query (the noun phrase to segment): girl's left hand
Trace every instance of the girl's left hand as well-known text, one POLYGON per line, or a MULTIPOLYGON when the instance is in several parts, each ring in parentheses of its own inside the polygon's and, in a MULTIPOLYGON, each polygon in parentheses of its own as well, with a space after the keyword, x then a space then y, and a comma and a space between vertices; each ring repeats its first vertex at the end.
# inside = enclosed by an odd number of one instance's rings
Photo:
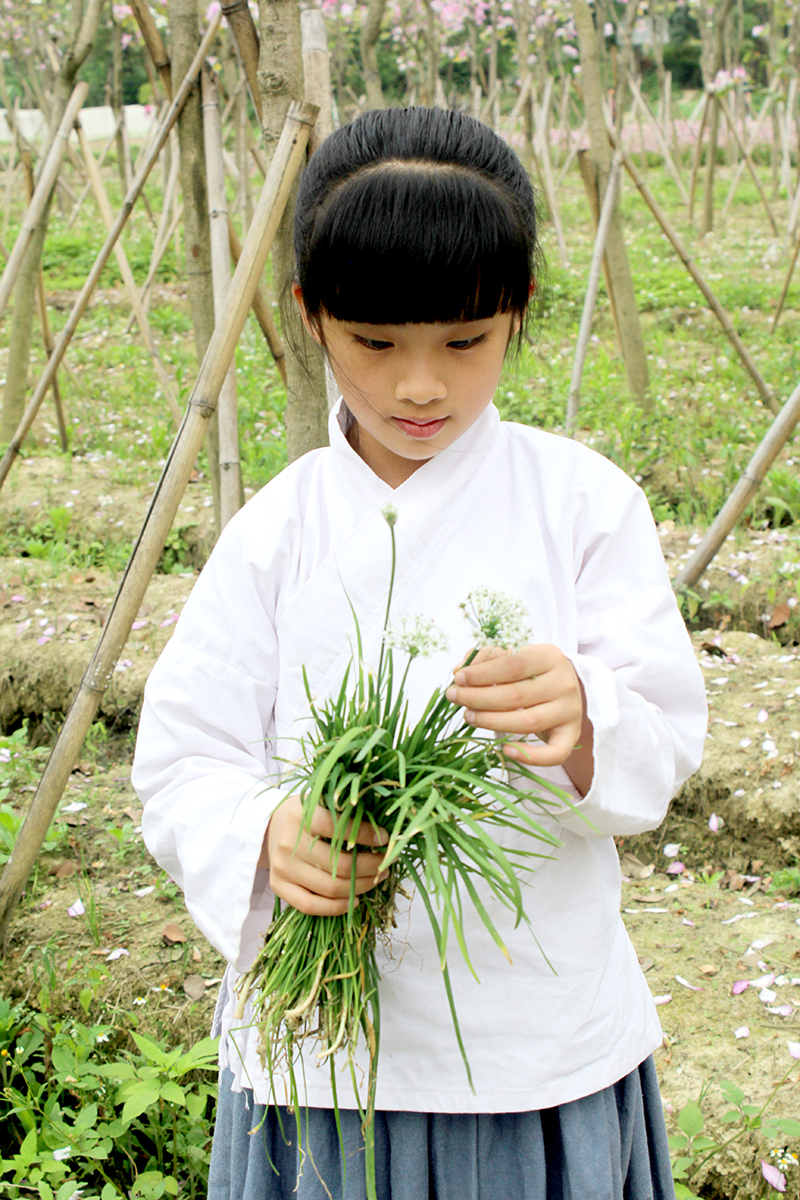
POLYGON ((563 764, 584 795, 592 778, 591 725, 586 717, 583 687, 571 663, 557 647, 547 644, 525 646, 514 653, 497 649, 481 651, 469 666, 458 668, 446 696, 455 704, 465 706, 465 722, 480 728, 507 734, 535 735, 543 740, 540 744, 510 743, 502 748, 506 756, 531 766, 550 766, 563 764))

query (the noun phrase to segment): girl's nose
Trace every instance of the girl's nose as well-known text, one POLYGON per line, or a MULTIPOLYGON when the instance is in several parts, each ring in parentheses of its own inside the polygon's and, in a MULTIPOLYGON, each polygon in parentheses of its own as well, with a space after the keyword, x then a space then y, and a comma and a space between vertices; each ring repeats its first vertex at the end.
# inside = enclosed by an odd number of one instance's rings
POLYGON ((447 386, 441 374, 437 369, 435 363, 426 358, 421 358, 405 362, 398 376, 395 391, 395 399, 406 400, 416 404, 424 405, 447 397, 447 386))

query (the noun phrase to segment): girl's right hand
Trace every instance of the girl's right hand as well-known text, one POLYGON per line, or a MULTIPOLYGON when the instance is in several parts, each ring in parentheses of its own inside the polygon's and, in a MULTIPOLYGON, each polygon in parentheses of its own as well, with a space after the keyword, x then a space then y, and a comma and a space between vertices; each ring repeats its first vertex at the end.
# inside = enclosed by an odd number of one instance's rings
POLYGON ((303 828, 302 807, 299 796, 293 795, 283 801, 271 816, 265 835, 258 866, 269 870, 270 886, 275 894, 292 906, 309 915, 326 916, 343 915, 348 909, 351 886, 351 872, 354 852, 356 857, 356 895, 365 892, 387 877, 388 872, 381 872, 382 855, 369 847, 385 846, 389 840, 385 830, 374 831, 368 823, 361 823, 356 839, 359 847, 368 847, 351 853, 343 850, 339 856, 335 876, 331 870, 331 846, 328 840, 333 834, 333 822, 329 813, 319 806, 314 813, 309 830, 303 828))

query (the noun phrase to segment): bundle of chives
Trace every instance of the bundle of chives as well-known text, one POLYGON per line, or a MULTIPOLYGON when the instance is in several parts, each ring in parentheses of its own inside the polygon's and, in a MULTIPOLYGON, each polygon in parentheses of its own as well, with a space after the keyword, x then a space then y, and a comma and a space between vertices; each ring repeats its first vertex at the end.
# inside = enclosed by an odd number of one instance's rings
MULTIPOLYGON (((314 917, 277 904, 263 948, 240 987, 240 1010, 251 995, 262 1058, 271 1079, 281 1067, 287 1072, 293 1101, 299 1102, 294 1068, 303 1043, 315 1043, 319 1061, 330 1060, 335 1100, 334 1055, 341 1051, 349 1060, 365 1137, 368 1197, 375 1200, 373 1120, 380 1032, 377 939, 390 937, 397 893, 410 881, 427 910, 438 948, 444 985, 460 1050, 471 1083, 470 1070, 454 1004, 447 963, 447 941, 451 929, 474 976, 463 931, 463 906, 468 900, 497 946, 508 958, 508 952, 480 896, 474 877, 478 877, 519 922, 526 920, 517 872, 560 844, 529 813, 533 804, 543 812, 570 804, 564 793, 515 762, 514 770, 554 796, 550 799, 519 791, 502 776, 504 761, 499 743, 467 726, 441 690, 434 693, 416 725, 408 725, 404 687, 410 664, 431 637, 430 624, 418 619, 402 635, 387 635, 394 571, 394 521, 387 517, 392 533, 392 566, 384 641, 376 677, 364 668, 357 620, 357 661, 351 688, 348 668, 337 696, 318 708, 305 686, 316 728, 302 740, 302 759, 285 782, 301 798, 307 831, 318 804, 326 808, 332 817, 331 867, 334 874, 340 853, 353 848, 362 821, 390 833, 380 868, 389 876, 355 901, 355 854, 348 912, 341 917, 314 917), (354 1052, 362 1035, 371 1056, 366 1101, 362 1105, 354 1065, 354 1052), (494 835, 525 835, 541 848, 505 850, 494 835), (407 652, 408 663, 395 695, 393 646, 407 652)), ((511 646, 527 640, 518 605, 482 588, 466 602, 479 628, 478 644, 511 646)))

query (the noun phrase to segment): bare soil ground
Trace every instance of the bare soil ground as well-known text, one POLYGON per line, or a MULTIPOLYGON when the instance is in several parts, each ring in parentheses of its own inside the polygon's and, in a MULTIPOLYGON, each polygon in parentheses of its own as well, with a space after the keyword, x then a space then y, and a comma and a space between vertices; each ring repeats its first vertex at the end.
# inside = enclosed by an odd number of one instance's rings
MULTIPOLYGON (((800 650, 793 596, 781 593, 779 566, 796 553, 796 535, 744 529, 726 544, 707 579, 720 598, 718 626, 693 632, 694 645, 707 681, 711 722, 704 765, 675 800, 665 825, 654 834, 621 842, 624 917, 660 1008, 666 1038, 657 1058, 666 1103, 673 1113, 708 1085, 709 1122, 725 1108, 715 1081, 732 1078, 756 1101, 764 1101, 792 1064, 786 1042, 800 1042, 800 903, 770 887, 775 871, 800 859, 800 650), (768 980, 733 993, 734 982, 768 980)), ((13 929, 11 952, 4 964, 4 993, 36 1000, 49 963, 56 963, 65 1007, 76 1003, 76 980, 94 962, 108 972, 102 997, 122 1015, 137 1006, 151 1031, 187 1042, 207 1031, 223 963, 192 926, 176 888, 148 857, 140 840, 138 803, 130 784, 130 737, 114 742, 111 757, 87 755, 75 768, 59 813, 60 838, 54 852, 42 855, 13 929), (71 917, 68 910, 80 894, 95 918, 71 917)), ((113 577, 24 556, 0 561, 0 730, 17 728, 23 718, 54 721, 64 712, 85 668, 117 587, 113 577)), ((113 485, 102 462, 73 463, 66 478, 61 459, 35 459, 0 496, 0 524, 33 529, 42 506, 69 506, 84 537, 132 539, 138 530, 154 480, 135 487, 113 485)), ((103 718, 122 732, 134 726, 144 682, 192 587, 192 568, 154 577, 102 704, 103 718)), ((747 1139, 712 1162, 703 1185, 703 1196, 743 1199, 767 1194, 758 1163, 776 1145, 747 1139)), ((176 524, 189 563, 202 560, 211 537, 211 514, 201 486, 189 494, 176 524)), ((665 556, 674 574, 698 536, 667 524, 661 530, 665 556)), ((800 1070, 773 1099, 772 1111, 786 1117, 800 1114, 800 1070)), ((788 1173, 788 1196, 800 1197, 800 1170, 788 1173)), ((22 811, 33 784, 8 798, 22 811)))

